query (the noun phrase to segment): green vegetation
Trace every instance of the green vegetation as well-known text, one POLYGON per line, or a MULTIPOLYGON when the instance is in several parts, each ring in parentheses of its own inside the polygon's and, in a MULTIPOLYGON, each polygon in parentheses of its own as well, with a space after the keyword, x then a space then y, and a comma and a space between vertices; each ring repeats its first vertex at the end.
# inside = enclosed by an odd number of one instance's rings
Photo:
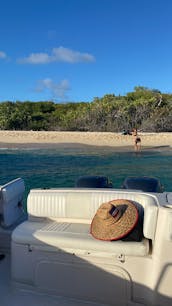
POLYGON ((13 102, 8 101, 0 103, 0 130, 37 130, 72 131, 106 131, 119 132, 123 130, 123 129, 130 130, 135 127, 144 131, 155 132, 172 132, 172 94, 164 94, 157 90, 139 86, 134 88, 134 91, 126 94, 126 96, 116 96, 113 94, 108 94, 101 98, 96 97, 92 102, 88 102, 57 104, 49 101, 45 102, 32 102, 28 101, 22 102, 19 101, 13 102))

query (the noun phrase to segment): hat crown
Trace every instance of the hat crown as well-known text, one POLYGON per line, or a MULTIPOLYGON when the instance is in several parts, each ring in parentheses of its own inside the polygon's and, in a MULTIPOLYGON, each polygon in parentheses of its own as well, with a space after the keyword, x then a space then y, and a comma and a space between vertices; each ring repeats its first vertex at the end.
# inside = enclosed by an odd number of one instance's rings
POLYGON ((98 209, 97 213, 100 219, 104 220, 108 220, 113 218, 113 222, 117 222, 120 218, 122 215, 122 211, 117 207, 111 203, 107 202, 109 203, 106 203, 102 204, 100 208, 98 209))

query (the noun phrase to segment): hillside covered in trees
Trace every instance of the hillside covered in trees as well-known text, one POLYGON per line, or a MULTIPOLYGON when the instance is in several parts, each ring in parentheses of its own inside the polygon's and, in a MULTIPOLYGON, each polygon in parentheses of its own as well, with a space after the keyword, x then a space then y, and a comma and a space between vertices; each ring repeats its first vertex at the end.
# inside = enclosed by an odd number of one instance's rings
POLYGON ((113 94, 107 94, 101 98, 95 97, 92 102, 74 102, 59 104, 50 101, 40 102, 32 102, 28 101, 22 102, 18 101, 14 102, 6 101, 0 103, 0 130, 30 130, 79 131, 103 131, 118 132, 124 129, 128 129, 130 130, 134 127, 150 132, 172 132, 172 94, 162 93, 158 90, 149 89, 145 87, 138 86, 134 88, 134 91, 128 93, 124 96, 116 96, 113 94))

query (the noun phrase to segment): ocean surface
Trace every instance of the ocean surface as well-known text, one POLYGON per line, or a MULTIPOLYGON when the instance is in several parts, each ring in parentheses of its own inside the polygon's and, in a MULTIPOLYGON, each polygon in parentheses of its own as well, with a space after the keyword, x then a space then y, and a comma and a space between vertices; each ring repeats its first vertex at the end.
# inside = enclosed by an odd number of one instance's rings
POLYGON ((129 150, 125 151, 121 150, 115 151, 111 148, 106 147, 84 146, 85 145, 78 147, 72 146, 66 147, 60 146, 56 148, 50 149, 45 148, 41 149, 36 148, 18 149, 10 149, 0 148, 0 185, 18 177, 20 177, 24 179, 26 187, 26 197, 30 189, 35 188, 74 187, 78 177, 84 175, 102 175, 107 176, 112 181, 114 188, 120 188, 123 181, 127 176, 139 176, 137 175, 153 176, 159 178, 164 187, 165 190, 172 191, 172 150, 167 148, 160 148, 145 150, 138 154, 129 150))

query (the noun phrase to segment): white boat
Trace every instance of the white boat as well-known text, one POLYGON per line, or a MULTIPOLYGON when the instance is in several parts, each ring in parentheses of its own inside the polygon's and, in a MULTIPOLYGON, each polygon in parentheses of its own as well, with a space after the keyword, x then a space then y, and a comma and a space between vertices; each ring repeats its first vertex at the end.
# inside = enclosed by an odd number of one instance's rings
POLYGON ((31 189, 27 199, 27 215, 23 209, 24 181, 19 178, 0 187, 0 253, 5 254, 5 258, 0 261, 0 306, 30 305, 35 306, 94 305, 125 305, 132 306, 145 305, 168 306, 172 305, 172 193, 168 192, 158 193, 149 193, 136 190, 123 190, 99 188, 31 189), (144 238, 140 241, 124 241, 120 240, 111 242, 94 239, 90 233, 90 224, 98 207, 103 203, 115 199, 127 199, 135 202, 140 211, 144 211, 143 230, 144 238))

